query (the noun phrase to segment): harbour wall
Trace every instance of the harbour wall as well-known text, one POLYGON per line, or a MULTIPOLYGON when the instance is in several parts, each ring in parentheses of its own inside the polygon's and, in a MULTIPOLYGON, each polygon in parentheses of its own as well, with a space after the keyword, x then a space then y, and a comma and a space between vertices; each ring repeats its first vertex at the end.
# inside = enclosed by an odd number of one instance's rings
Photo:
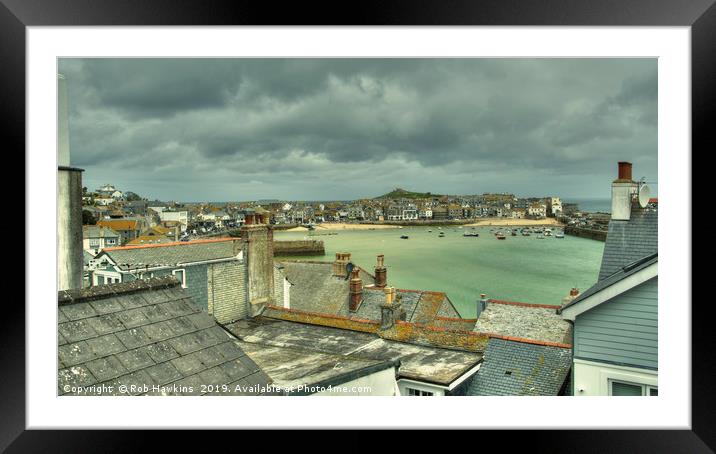
POLYGON ((292 256, 299 255, 303 256, 308 255, 325 255, 324 242, 319 240, 283 240, 279 241, 274 241, 274 256, 292 256))
POLYGON ((599 241, 606 241, 607 234, 607 230, 602 230, 586 229, 577 227, 569 226, 564 227, 564 233, 570 235, 591 239, 599 241))

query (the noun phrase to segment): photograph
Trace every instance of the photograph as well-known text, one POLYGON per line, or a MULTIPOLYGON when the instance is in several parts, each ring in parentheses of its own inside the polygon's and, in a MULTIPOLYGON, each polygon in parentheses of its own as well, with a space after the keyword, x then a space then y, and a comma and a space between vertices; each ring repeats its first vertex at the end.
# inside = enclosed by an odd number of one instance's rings
POLYGON ((137 57, 61 56, 56 59, 57 127, 57 391, 59 399, 105 396, 374 396, 393 397, 558 396, 567 400, 585 396, 637 396, 651 402, 659 396, 658 208, 660 67, 657 57, 137 57))

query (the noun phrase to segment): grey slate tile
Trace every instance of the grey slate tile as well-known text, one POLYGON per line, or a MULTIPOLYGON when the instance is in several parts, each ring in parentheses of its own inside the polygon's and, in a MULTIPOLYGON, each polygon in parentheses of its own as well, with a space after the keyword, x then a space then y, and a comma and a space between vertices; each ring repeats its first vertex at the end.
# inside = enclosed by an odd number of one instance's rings
POLYGON ((166 362, 149 367, 145 370, 157 385, 164 385, 183 378, 183 376, 171 362, 166 362))
POLYGON ((76 303, 62 306, 61 310, 69 321, 84 319, 85 318, 92 317, 97 315, 94 309, 90 304, 85 302, 86 303, 76 303))
POLYGON ((126 328, 134 328, 140 326, 145 325, 150 323, 150 319, 146 316, 143 308, 137 308, 128 310, 118 313, 118 318, 126 328))
POLYGON ((60 324, 58 330, 66 338, 68 342, 76 342, 94 337, 98 334, 95 331, 90 325, 87 320, 79 320, 75 321, 72 321, 60 324))
POLYGON ((146 350, 140 349, 136 349, 124 352, 123 352, 116 355, 117 360, 118 359, 128 372, 133 372, 137 370, 146 368, 155 364, 155 363, 150 357, 146 350))
POLYGON ((83 366, 74 366, 58 371, 58 383, 59 393, 64 394, 70 392, 65 388, 66 386, 73 387, 81 386, 82 387, 90 386, 98 382, 97 380, 87 368, 83 366))
POLYGON ((152 360, 158 363, 168 361, 179 356, 179 353, 174 349, 170 343, 165 341, 149 345, 141 349, 141 351, 149 355, 152 360))
POLYGON ((102 336, 86 340, 87 344, 92 352, 98 357, 106 356, 121 352, 126 350, 125 346, 120 341, 114 334, 109 334, 102 336))
POLYGON ((108 314, 88 319, 86 321, 94 330, 99 335, 107 334, 125 330, 125 326, 121 322, 117 314, 108 314))
POLYGON ((133 328, 128 330, 119 332, 115 334, 119 339, 126 347, 128 349, 132 349, 144 346, 153 342, 141 328, 133 328))
POLYGON ((91 350, 85 341, 75 343, 59 346, 59 358, 63 364, 69 367, 79 364, 87 362, 95 358, 96 356, 91 350))
POLYGON ((102 358, 88 362, 86 366, 92 373, 96 377, 99 382, 102 382, 114 379, 129 372, 115 356, 109 356, 108 357, 102 358))

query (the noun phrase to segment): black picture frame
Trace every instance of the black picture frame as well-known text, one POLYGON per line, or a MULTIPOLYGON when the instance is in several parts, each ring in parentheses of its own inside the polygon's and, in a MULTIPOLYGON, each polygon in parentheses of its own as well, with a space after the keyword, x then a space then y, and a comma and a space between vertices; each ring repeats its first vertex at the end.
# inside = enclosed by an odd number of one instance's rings
MULTIPOLYGON (((381 2, 365 0, 356 4, 289 2, 282 4, 241 0, 227 1, 165 0, 0 0, 0 110, 5 128, 5 156, 19 155, 25 148, 25 99, 26 27, 30 26, 207 25, 431 25, 456 26, 464 25, 635 26, 690 26, 692 41, 692 151, 713 150, 714 138, 708 121, 716 106, 716 9, 713 0, 674 1, 658 0, 517 0, 401 1, 381 2)), ((692 306, 692 430, 586 431, 521 431, 513 436, 502 431, 481 432, 466 440, 475 447, 503 446, 511 451, 524 447, 532 452, 712 452, 716 447, 716 425, 713 420, 716 370, 712 348, 714 344, 707 301, 696 301, 692 306)), ((0 350, 2 369, 0 376, 0 449, 9 452, 124 452, 138 447, 137 440, 124 432, 98 431, 25 431, 25 307, 7 299, 3 310, 0 350)), ((687 306, 692 295, 684 288, 684 300, 667 302, 687 306)), ((173 432, 171 438, 174 442, 196 434, 173 432)), ((6 290, 17 286, 15 279, 6 280, 6 290)), ((378 449, 368 443, 360 443, 367 449, 378 449)))

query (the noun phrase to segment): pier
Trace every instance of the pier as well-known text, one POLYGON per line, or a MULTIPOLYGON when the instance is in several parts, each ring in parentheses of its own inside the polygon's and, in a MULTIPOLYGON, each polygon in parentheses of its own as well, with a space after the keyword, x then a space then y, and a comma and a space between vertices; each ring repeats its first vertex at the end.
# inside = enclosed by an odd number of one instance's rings
POLYGON ((602 230, 588 229, 570 226, 566 226, 564 229, 564 233, 569 235, 601 241, 606 241, 607 234, 607 230, 602 230))

